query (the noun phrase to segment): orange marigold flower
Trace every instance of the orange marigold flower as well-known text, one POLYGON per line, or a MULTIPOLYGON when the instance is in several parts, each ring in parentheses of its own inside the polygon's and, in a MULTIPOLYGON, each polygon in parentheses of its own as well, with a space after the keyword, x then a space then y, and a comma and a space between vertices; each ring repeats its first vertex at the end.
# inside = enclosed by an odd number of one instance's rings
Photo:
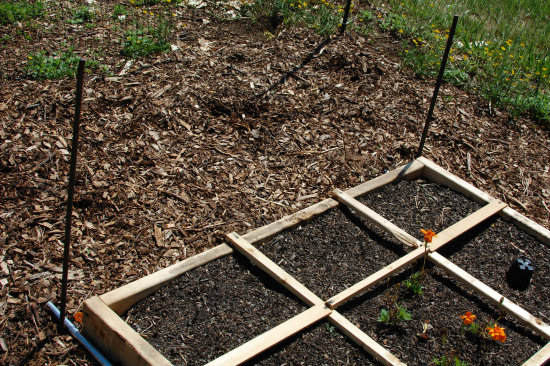
POLYGON ((461 317, 463 320, 463 324, 468 325, 472 324, 473 322, 477 317, 469 311, 467 311, 464 315, 460 315, 460 319, 461 317))
POLYGON ((503 327, 499 327, 495 323, 494 327, 487 327, 488 333, 492 338, 493 340, 498 341, 504 342, 506 339, 505 331, 503 327))
POLYGON ((74 319, 77 323, 81 323, 83 319, 83 315, 82 312, 76 312, 74 315, 74 319))
POLYGON ((427 230, 421 229, 421 231, 424 236, 424 240, 426 243, 430 243, 432 242, 432 238, 437 236, 436 235, 435 232, 434 233, 431 229, 427 230))

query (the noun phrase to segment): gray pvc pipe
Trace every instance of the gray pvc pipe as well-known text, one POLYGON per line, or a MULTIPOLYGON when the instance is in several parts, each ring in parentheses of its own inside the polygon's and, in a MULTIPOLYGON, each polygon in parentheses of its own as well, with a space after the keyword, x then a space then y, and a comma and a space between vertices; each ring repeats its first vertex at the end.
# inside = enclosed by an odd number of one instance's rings
MULTIPOLYGON (((65 317, 64 324, 72 336, 80 342, 90 353, 102 366, 112 366, 113 364, 104 357, 102 353, 85 338, 71 321, 65 317)), ((57 320, 60 318, 60 312, 58 308, 51 302, 47 302, 47 306, 53 313, 57 320)))

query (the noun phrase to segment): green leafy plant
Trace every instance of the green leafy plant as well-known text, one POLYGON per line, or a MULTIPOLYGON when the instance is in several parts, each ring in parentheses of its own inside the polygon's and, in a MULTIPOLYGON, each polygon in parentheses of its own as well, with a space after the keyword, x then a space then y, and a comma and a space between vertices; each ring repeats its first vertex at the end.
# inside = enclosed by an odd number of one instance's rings
POLYGON ((122 4, 115 4, 113 8, 112 20, 113 19, 120 19, 120 17, 124 17, 128 15, 128 9, 122 4))
POLYGON ((74 54, 72 49, 67 50, 69 51, 55 53, 51 55, 48 55, 44 52, 39 52, 28 56, 28 60, 25 69, 26 74, 30 77, 38 79, 59 79, 67 76, 71 76, 75 75, 79 61, 79 57, 74 54))
POLYGON ((403 306, 398 303, 398 299, 400 284, 397 284, 391 289, 386 292, 386 308, 381 309, 380 313, 376 321, 383 323, 387 325, 394 325, 404 321, 412 320, 412 316, 405 306, 403 306))
POLYGON ((468 362, 460 360, 457 356, 442 355, 442 356, 438 358, 434 357, 433 362, 434 365, 439 366, 466 366, 470 365, 468 362))
POLYGON ((403 306, 396 303, 388 309, 381 309, 380 313, 376 321, 383 323, 387 325, 394 325, 403 321, 408 321, 412 319, 411 313, 403 306))
POLYGON ((147 28, 139 27, 137 29, 126 32, 126 39, 123 44, 122 54, 127 57, 134 58, 140 57, 163 52, 168 52, 170 49, 170 44, 168 40, 172 27, 170 23, 166 21, 160 21, 156 28, 151 27, 147 28))
MULTIPOLYGON (((57 52, 50 55, 43 51, 32 54, 28 56, 27 64, 25 67, 25 73, 28 77, 36 79, 59 79, 67 76, 71 77, 76 74, 80 56, 75 54, 73 49, 71 48, 63 52, 57 52)), ((108 72, 108 66, 102 64, 98 61, 91 58, 97 56, 95 52, 87 52, 87 55, 91 57, 86 61, 86 70, 89 71, 98 69, 106 73, 108 72)))
POLYGON ((410 67, 419 75, 435 77, 439 70, 444 47, 448 37, 452 14, 461 14, 444 75, 445 80, 480 95, 496 106, 507 107, 513 118, 523 115, 531 115, 540 121, 544 126, 550 126, 550 58, 547 51, 550 44, 550 23, 547 18, 550 11, 550 1, 503 0, 495 3, 487 0, 458 0, 451 3, 447 2, 428 0, 405 1, 401 0, 372 0, 373 7, 380 9, 383 4, 386 14, 378 13, 377 18, 381 27, 391 31, 403 40, 403 64, 410 67), (497 19, 512 19, 512 21, 494 21, 497 19))
POLYGON ((67 20, 68 23, 73 24, 77 24, 88 23, 93 21, 95 17, 95 14, 93 9, 87 6, 82 6, 73 11, 73 15, 71 19, 67 20))
POLYGON ((43 16, 44 12, 44 4, 40 1, 33 2, 21 1, 0 1, 0 24, 8 24, 13 23, 18 21, 29 20, 34 18, 43 16))
POLYGON ((413 295, 421 295, 425 292, 423 292, 424 286, 422 286, 423 281, 424 279, 425 273, 421 272, 414 272, 409 278, 402 282, 407 292, 413 295))

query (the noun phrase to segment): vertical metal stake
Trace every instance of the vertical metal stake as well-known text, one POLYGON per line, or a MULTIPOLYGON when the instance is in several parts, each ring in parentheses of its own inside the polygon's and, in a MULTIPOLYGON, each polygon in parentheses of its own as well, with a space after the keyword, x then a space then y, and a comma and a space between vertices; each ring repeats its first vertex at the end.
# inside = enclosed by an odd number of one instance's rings
POLYGON ((458 15, 454 15, 452 25, 450 29, 449 35, 444 53, 436 83, 432 98, 421 139, 420 145, 415 157, 416 158, 421 157, 427 134, 432 117, 440 86, 442 82, 443 76, 450 51, 456 28, 458 20, 458 15))
POLYGON ((341 34, 343 34, 345 32, 347 24, 350 11, 351 7, 351 4, 352 0, 347 0, 346 3, 344 13, 344 17, 342 23, 341 30, 341 34))
POLYGON ((68 191, 65 228, 64 251, 63 263, 62 284, 60 306, 60 315, 58 323, 58 331, 62 331, 64 328, 65 315, 66 311, 68 274, 70 247, 72 214, 74 190, 76 169, 79 129, 80 119, 82 100, 82 96, 84 69, 86 61, 81 58, 78 63, 75 108, 75 112, 73 126, 72 148, 71 153, 68 191))

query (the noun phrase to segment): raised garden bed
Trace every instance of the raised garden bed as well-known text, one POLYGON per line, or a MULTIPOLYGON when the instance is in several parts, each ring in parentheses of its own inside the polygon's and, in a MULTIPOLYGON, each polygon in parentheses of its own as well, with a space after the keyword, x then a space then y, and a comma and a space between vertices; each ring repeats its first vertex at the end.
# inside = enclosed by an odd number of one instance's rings
POLYGON ((548 250, 550 235, 548 231, 425 159, 420 159, 345 192, 335 191, 333 197, 243 236, 233 233, 227 237, 232 246, 253 262, 257 268, 237 254, 225 257, 234 250, 225 244, 101 296, 86 300, 84 330, 114 360, 131 365, 194 364, 228 365, 233 364, 364 364, 380 365, 427 364, 443 354, 455 355, 473 365, 514 364, 541 365, 550 358, 550 346, 544 346, 550 337, 550 328, 545 322, 550 315, 544 302, 550 289, 543 279, 548 277, 548 250), (417 268, 426 254, 431 263, 423 283, 425 293, 414 297, 399 293, 399 302, 412 312, 413 320, 389 327, 376 321, 389 292, 402 292, 398 285, 417 268), (490 321, 498 311, 508 314, 498 322, 506 328, 508 339, 503 344, 460 334, 460 315, 466 311, 476 312, 481 321, 490 321), (537 272, 528 291, 508 290, 503 274, 516 254, 536 255, 537 272), (438 233, 427 254, 418 239, 420 227, 435 229, 438 233), (477 251, 477 242, 485 244, 483 252, 477 251), (118 316, 127 316, 134 329, 118 316), (542 300, 536 300, 528 295, 542 295, 542 300), (497 257, 497 264, 487 263, 497 257), (443 346, 442 331, 447 341, 443 346), (199 340, 207 340, 204 348, 199 340))

